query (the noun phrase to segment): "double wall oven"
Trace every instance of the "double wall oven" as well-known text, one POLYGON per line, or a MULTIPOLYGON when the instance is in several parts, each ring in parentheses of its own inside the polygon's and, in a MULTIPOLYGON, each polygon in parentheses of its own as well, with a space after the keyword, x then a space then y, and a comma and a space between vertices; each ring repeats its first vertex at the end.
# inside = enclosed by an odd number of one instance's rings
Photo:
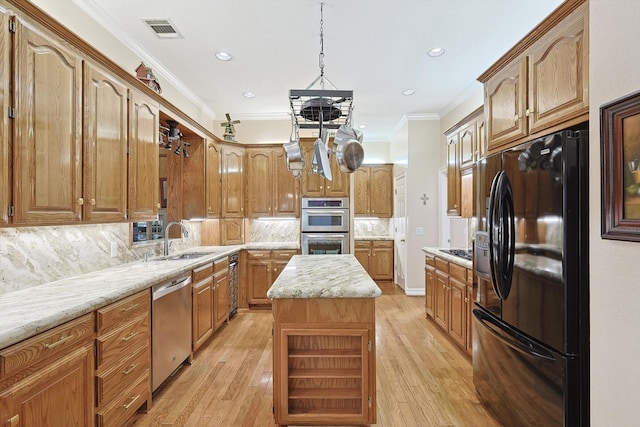
POLYGON ((310 255, 339 254, 349 254, 350 229, 349 198, 302 198, 301 220, 301 235, 302 253, 310 255))

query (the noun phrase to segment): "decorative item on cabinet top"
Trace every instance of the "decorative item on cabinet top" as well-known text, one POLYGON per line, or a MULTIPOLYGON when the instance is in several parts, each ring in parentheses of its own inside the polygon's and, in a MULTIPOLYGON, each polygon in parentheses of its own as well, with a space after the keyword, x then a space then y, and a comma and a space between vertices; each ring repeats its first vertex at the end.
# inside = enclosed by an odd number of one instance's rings
POLYGON ((151 68, 147 67, 142 61, 141 63, 136 69, 136 77, 157 93, 159 94, 163 92, 162 91, 161 87, 151 68))
POLYGON ((229 113, 226 114, 227 121, 220 124, 225 128, 223 137, 225 141, 236 142, 235 137, 235 124, 241 123, 240 120, 236 120, 232 121, 229 113))
POLYGON ((341 172, 352 173, 360 167, 364 158, 364 151, 362 147, 362 133, 351 126, 353 90, 339 90, 324 76, 323 23, 323 9, 324 3, 320 3, 321 14, 320 25, 320 43, 321 47, 319 57, 320 75, 305 89, 290 89, 289 94, 292 122, 292 131, 290 141, 283 145, 287 158, 287 166, 294 176, 301 177, 305 162, 299 140, 299 129, 313 129, 317 127, 319 131, 318 137, 315 142, 310 173, 317 173, 327 180, 332 181, 332 174, 329 162, 332 151, 341 172), (329 137, 329 129, 338 129, 334 139, 334 150, 329 149, 328 143, 329 137), (333 89, 325 89, 326 84, 333 89))

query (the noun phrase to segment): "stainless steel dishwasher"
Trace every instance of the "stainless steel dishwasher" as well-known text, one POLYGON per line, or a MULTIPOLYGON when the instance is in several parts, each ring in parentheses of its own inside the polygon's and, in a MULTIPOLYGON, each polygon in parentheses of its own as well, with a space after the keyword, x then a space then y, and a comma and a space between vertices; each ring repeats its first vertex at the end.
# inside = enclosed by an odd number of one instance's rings
POLYGON ((152 386, 154 392, 186 359, 190 358, 191 344, 192 303, 191 298, 191 274, 184 274, 173 279, 156 285, 152 287, 152 309, 151 313, 152 321, 152 386))

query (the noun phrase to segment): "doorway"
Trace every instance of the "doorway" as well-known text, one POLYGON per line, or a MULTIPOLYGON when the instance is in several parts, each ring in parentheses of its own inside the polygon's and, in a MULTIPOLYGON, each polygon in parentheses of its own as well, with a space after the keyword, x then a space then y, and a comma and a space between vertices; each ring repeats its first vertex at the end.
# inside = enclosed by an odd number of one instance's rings
POLYGON ((394 224, 394 255, 395 259, 394 278, 395 283, 403 289, 405 289, 406 255, 406 226, 407 220, 406 216, 405 173, 402 172, 394 177, 394 214, 393 218, 394 224))

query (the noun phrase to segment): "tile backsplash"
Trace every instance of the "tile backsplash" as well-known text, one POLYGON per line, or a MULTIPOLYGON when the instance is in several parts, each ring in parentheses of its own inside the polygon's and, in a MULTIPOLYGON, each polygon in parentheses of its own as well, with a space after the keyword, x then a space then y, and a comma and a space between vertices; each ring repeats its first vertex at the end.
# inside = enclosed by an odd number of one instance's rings
POLYGON ((247 242, 291 242, 300 243, 300 219, 273 219, 263 219, 245 220, 245 230, 249 230, 247 242))
MULTIPOLYGON (((87 273, 142 259, 145 253, 162 254, 162 240, 130 246, 130 223, 116 223, 114 224, 94 224, 82 225, 0 228, 0 294, 18 290, 65 278, 87 273), (111 257, 111 242, 117 242, 117 257, 111 257)), ((184 221, 185 225, 189 231, 189 238, 171 239, 171 251, 177 251, 200 245, 200 223, 184 221)))
POLYGON ((354 237, 358 238, 367 237, 393 236, 392 227, 393 219, 389 218, 370 218, 364 219, 354 218, 354 237))

